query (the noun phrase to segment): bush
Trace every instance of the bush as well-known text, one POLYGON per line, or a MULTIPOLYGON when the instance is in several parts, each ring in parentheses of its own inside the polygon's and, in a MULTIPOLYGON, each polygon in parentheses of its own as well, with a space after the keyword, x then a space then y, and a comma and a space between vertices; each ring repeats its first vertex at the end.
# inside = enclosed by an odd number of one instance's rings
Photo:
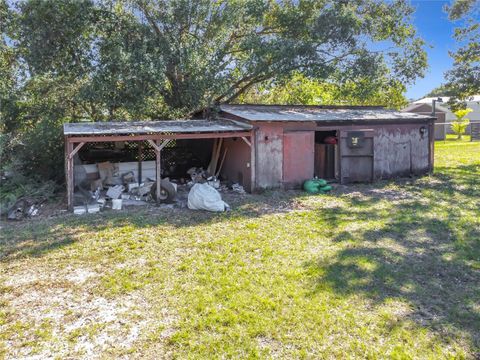
POLYGON ((19 199, 23 197, 27 197, 31 199, 43 199, 47 200, 51 199, 59 188, 59 185, 53 181, 49 180, 46 181, 38 178, 26 176, 22 173, 22 166, 18 162, 14 162, 6 166, 2 170, 2 177, 0 183, 0 212, 2 215, 19 199))
POLYGON ((2 214, 21 197, 51 199, 64 181, 64 143, 62 133, 62 120, 56 120, 42 119, 16 133, 3 134, 0 138, 1 180, 0 187, 0 208, 2 214))
POLYGON ((7 145, 6 153, 3 157, 7 159, 6 163, 14 164, 17 171, 26 177, 45 181, 52 180, 58 182, 64 182, 64 142, 62 134, 62 120, 41 120, 29 127, 17 135, 12 137, 7 145))

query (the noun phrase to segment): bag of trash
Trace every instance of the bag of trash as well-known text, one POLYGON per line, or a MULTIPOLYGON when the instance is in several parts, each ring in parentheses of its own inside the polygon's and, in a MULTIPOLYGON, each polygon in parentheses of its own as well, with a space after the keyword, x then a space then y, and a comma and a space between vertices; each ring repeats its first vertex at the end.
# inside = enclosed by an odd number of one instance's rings
POLYGON ((211 186, 206 183, 195 183, 191 189, 188 195, 188 208, 194 210, 204 210, 217 212, 221 212, 226 211, 230 206, 223 201, 219 192, 211 186))

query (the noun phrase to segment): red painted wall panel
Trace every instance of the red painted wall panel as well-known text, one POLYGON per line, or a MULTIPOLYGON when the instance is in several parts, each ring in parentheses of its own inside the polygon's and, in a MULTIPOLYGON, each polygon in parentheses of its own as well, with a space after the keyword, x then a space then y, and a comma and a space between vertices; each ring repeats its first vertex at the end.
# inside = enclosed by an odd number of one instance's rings
POLYGON ((314 172, 314 131, 302 131, 300 132, 294 132, 284 133, 283 150, 283 180, 285 188, 293 188, 301 186, 305 180, 313 178, 314 172))

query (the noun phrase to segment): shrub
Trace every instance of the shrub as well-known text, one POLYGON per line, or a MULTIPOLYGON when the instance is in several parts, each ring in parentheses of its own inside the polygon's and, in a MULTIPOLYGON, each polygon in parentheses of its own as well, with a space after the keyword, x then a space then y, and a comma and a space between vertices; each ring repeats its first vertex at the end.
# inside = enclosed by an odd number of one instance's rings
POLYGON ((473 111, 469 108, 466 109, 461 109, 454 112, 455 115, 457 119, 453 121, 451 125, 452 131, 456 134, 458 139, 461 139, 463 134, 465 134, 467 128, 470 122, 469 118, 464 117, 473 111))

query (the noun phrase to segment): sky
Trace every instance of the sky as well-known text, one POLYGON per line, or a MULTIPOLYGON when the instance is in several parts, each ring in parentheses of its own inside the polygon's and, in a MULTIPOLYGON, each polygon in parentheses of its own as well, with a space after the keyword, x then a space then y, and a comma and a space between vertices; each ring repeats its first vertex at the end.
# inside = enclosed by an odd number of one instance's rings
POLYGON ((444 5, 450 3, 450 1, 438 0, 414 0, 410 2, 416 9, 414 16, 414 24, 419 34, 429 45, 426 49, 428 56, 429 67, 426 72, 426 76, 422 79, 418 79, 415 84, 408 87, 406 95, 408 99, 417 99, 422 97, 433 89, 444 82, 444 72, 451 68, 453 62, 447 51, 455 50, 455 41, 452 37, 454 30, 455 24, 449 21, 447 15, 443 10, 444 5))

